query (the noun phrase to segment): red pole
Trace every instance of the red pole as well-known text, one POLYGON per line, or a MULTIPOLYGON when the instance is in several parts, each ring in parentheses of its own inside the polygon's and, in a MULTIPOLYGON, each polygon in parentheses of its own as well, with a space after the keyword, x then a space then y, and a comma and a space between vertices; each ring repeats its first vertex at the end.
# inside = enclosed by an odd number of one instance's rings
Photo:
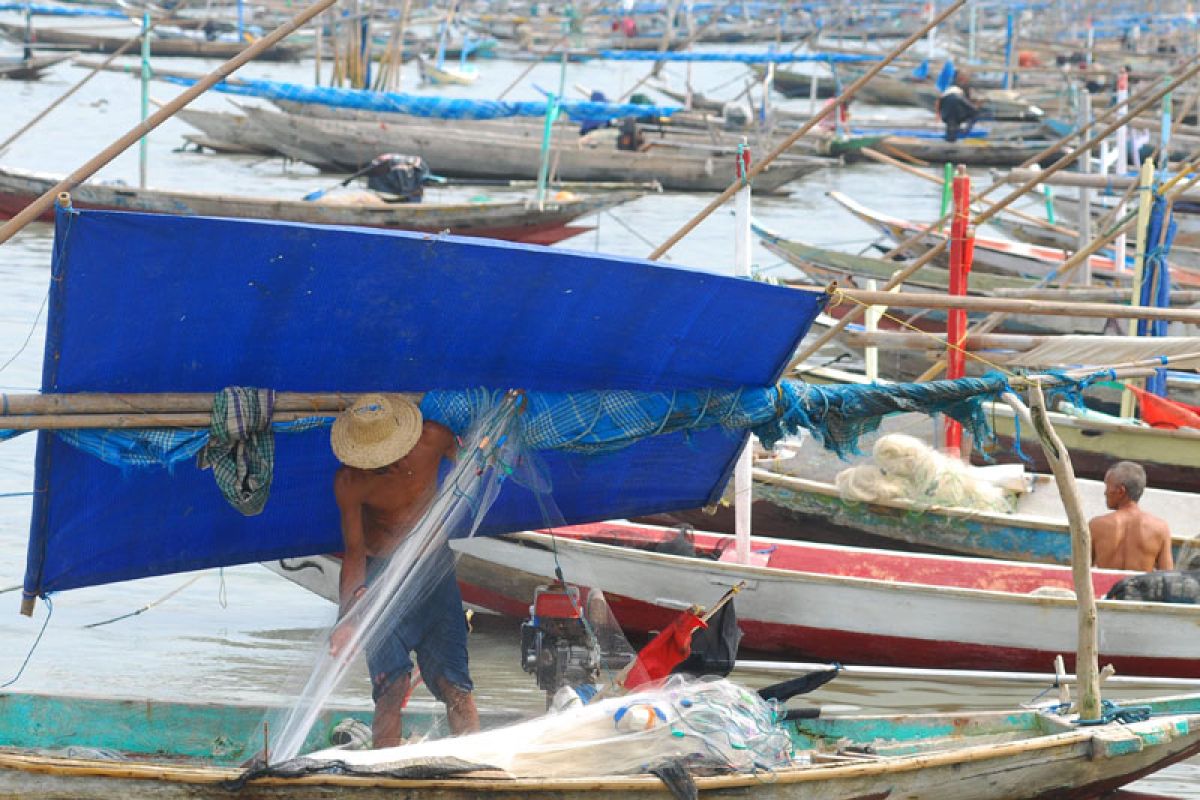
MULTIPOLYGON (((970 224, 970 180, 963 165, 959 165, 953 180, 952 189, 954 212, 951 222, 949 295, 954 296, 965 296, 967 292, 968 276, 972 262, 974 245, 974 231, 970 224)), ((949 347, 947 355, 947 377, 951 379, 962 378, 965 373, 965 356, 960 348, 964 344, 967 325, 967 315, 964 309, 949 310, 947 325, 947 342, 958 347, 949 347)), ((944 422, 944 442, 946 451, 951 454, 961 454, 962 428, 958 422, 948 418, 944 422)))

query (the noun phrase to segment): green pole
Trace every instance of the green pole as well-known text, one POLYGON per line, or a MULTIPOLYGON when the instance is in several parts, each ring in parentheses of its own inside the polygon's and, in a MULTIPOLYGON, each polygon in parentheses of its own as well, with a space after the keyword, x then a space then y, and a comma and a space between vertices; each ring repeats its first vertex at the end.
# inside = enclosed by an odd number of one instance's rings
POLYGON ((541 160, 538 177, 536 198, 539 208, 543 206, 546 194, 549 177, 549 166, 554 124, 557 118, 565 87, 566 71, 568 56, 565 46, 561 60, 560 70, 559 93, 548 98, 541 150, 541 160))
MULTIPOLYGON (((141 100, 140 117, 141 121, 145 121, 149 115, 149 82, 151 77, 150 56, 150 17, 148 11, 143 13, 142 26, 141 59, 141 100)), ((147 180, 148 136, 143 136, 139 143, 139 188, 146 188, 147 180)))
POLYGON ((944 174, 942 188, 940 218, 946 216, 950 207, 952 196, 952 185, 954 177, 954 167, 952 163, 948 162, 944 164, 944 174))
POLYGON ((1048 184, 1043 184, 1042 187, 1044 197, 1045 209, 1047 218, 1050 224, 1056 224, 1056 219, 1053 192, 1053 188, 1048 184))

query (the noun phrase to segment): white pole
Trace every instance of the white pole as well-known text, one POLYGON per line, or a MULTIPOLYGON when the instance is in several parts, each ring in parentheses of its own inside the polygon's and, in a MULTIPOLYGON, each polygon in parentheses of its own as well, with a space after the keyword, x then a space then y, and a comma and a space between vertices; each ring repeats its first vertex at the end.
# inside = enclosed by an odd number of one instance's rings
MULTIPOLYGON (((1116 132, 1116 146, 1118 151, 1114 170, 1116 174, 1123 176, 1127 173, 1129 168, 1128 157, 1128 125, 1122 125, 1116 132)), ((1127 112, 1127 102, 1129 93, 1128 86, 1128 73, 1122 68, 1118 76, 1117 93, 1116 98, 1119 107, 1117 113, 1119 117, 1123 117, 1127 112)))
MULTIPOLYGON (((872 345, 865 348, 864 355, 866 379, 871 382, 876 382, 879 377, 878 354, 878 346, 872 345)), ((865 327, 868 332, 874 332, 878 330, 878 323, 883 313, 883 308, 872 305, 865 313, 865 327)), ((878 284, 877 279, 867 279, 867 288, 872 291, 877 290, 878 284)))
MULTIPOLYGON (((151 77, 151 58, 150 15, 146 10, 142 18, 141 69, 140 76, 141 90, 140 121, 144 122, 149 115, 149 84, 151 77)), ((148 136, 143 136, 139 142, 139 188, 145 189, 147 185, 148 161, 148 136)))
MULTIPOLYGON (((751 551, 752 464, 753 452, 752 437, 748 436, 735 467, 734 476, 734 496, 736 555, 738 563, 749 563, 751 551)), ((751 186, 747 180, 735 196, 734 275, 749 278, 751 265, 751 186)), ((744 178, 750 166, 750 152, 744 141, 738 156, 737 177, 744 178)))
MULTIPOLYGON (((1080 215, 1078 228, 1079 234, 1079 248, 1083 249, 1091 242, 1092 236, 1091 201, 1091 189, 1084 187, 1080 187, 1080 215)), ((1083 131, 1090 124, 1092 109, 1090 93, 1085 87, 1081 87, 1080 98, 1079 131, 1083 131)), ((1086 151, 1079 159, 1082 174, 1090 174, 1092 170, 1090 151, 1086 151)), ((1085 261, 1081 270, 1081 278, 1084 285, 1091 285, 1091 278, 1090 261, 1085 261)))
POLYGON ((818 73, 815 68, 810 77, 809 98, 810 100, 809 115, 814 116, 817 112, 818 88, 819 78, 818 73))
MULTIPOLYGON (((937 27, 932 27, 927 34, 927 58, 932 62, 935 55, 937 31, 937 27)), ((927 21, 930 22, 935 18, 936 14, 935 2, 926 2, 925 8, 927 21)))
POLYGON ((968 50, 967 52, 968 62, 976 61, 978 29, 977 8, 976 3, 972 2, 968 6, 968 50))

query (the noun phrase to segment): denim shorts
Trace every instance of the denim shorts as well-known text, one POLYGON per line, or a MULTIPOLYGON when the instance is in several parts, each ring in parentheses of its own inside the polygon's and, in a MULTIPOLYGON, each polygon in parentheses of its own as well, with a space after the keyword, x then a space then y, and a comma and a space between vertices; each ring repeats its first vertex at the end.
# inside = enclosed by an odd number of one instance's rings
MULTIPOLYGON (((445 548, 445 553, 435 557, 429 569, 437 573, 432 584, 414 587, 423 594, 396 619, 381 621, 378 633, 369 637, 365 649, 375 700, 384 694, 394 681, 412 672, 413 662, 410 654, 415 652, 425 684, 439 701, 445 701, 441 691, 443 681, 468 692, 474 689, 469 672, 466 622, 450 549, 445 548)), ((367 581, 372 582, 387 564, 386 559, 368 558, 367 581)))

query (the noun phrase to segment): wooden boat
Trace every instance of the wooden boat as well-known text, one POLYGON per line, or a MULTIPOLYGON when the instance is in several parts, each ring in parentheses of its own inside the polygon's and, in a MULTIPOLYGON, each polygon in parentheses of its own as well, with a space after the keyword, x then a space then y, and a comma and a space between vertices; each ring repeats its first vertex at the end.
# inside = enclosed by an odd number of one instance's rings
MULTIPOLYGON (((812 84, 812 75, 784 68, 776 67, 773 76, 772 88, 788 98, 811 98, 812 84)), ((817 75, 817 99, 829 99, 837 96, 838 84, 831 75, 817 75)), ((766 69, 754 64, 752 69, 759 80, 765 79, 766 69)))
POLYGON ((55 54, 37 55, 32 54, 26 57, 17 57, 0 59, 0 78, 15 80, 37 80, 41 78, 45 71, 62 62, 68 61, 74 57, 75 53, 68 52, 55 54))
MULTIPOLYGON (((66 47, 83 52, 113 53, 137 32, 131 25, 109 33, 62 27, 41 26, 28 33, 24 24, 0 22, 0 35, 15 41, 34 45, 52 45, 66 47)), ((240 53, 245 47, 245 43, 234 41, 210 41, 201 36, 169 36, 162 30, 151 37, 151 55, 161 57, 199 57, 229 59, 240 53)), ((301 48, 280 43, 266 51, 259 58, 275 61, 297 60, 302 54, 301 48)))
MULTIPOLYGON (((456 569, 464 603, 519 618, 526 618, 534 588, 555 579, 555 551, 569 583, 573 578, 602 591, 625 632, 660 631, 678 611, 696 601, 698 587, 727 586, 746 579, 748 587, 736 600, 743 648, 782 657, 908 667, 1047 671, 1057 653, 1072 653, 1076 632, 1070 568, 1059 565, 930 553, 903 552, 757 536, 753 538, 754 566, 731 563, 733 536, 714 532, 695 532, 696 559, 653 552, 655 547, 679 534, 676 529, 632 522, 604 522, 499 538, 483 537, 451 542, 459 556, 456 569)), ((1200 645, 1185 634, 1200 621, 1200 607, 1100 600, 1102 663, 1113 663, 1122 675, 1193 677, 1200 675, 1200 645), (1166 641, 1176 635, 1189 642, 1166 641)), ((333 556, 284 560, 267 568, 336 603, 340 561, 333 556)), ((1095 569, 1092 579, 1098 598, 1130 573, 1095 569)), ((880 509, 898 524, 927 525, 920 512, 880 509)), ((756 471, 755 523, 759 524, 760 493, 768 489, 756 471)), ((1055 531, 1047 551, 1058 547, 1055 531)))
MULTIPOLYGON (((1004 273, 1040 278, 1066 261, 1067 256, 1061 250, 977 235, 974 253, 974 266, 1004 273)), ((942 241, 945 237, 944 233, 866 207, 836 190, 827 194, 857 217, 885 235, 899 242, 919 232, 925 235, 910 248, 910 255, 919 255, 942 241)), ((1112 258, 1091 255, 1088 261, 1094 277, 1112 280, 1128 280, 1127 274, 1117 274, 1112 258)), ((1183 270, 1173 270, 1173 277, 1180 286, 1200 286, 1200 275, 1183 270)))
MULTIPOLYGON (((1012 141, 968 138, 953 142, 948 142, 942 139, 908 136, 886 136, 879 145, 885 150, 894 149, 914 158, 933 163, 949 162, 974 166, 1009 166, 1023 164, 1046 149, 1049 142, 1037 141, 1012 141)), ((1041 163, 1051 163, 1059 157, 1056 150, 1041 159, 1041 163)))
POLYGON ((417 59, 423 83, 437 86, 442 85, 458 85, 463 86, 472 85, 480 77, 477 69, 465 66, 461 68, 436 65, 427 61, 419 56, 417 59))
MULTIPOLYGON (((270 133, 284 153, 294 146, 302 153, 317 154, 318 166, 332 164, 344 169, 357 169, 384 152, 401 152, 423 157, 436 174, 452 177, 502 179, 536 179, 542 161, 541 139, 488 132, 480 135, 464 126, 460 128, 405 123, 338 121, 246 108, 247 117, 270 133)), ((611 140, 596 142, 575 136, 568 146, 555 147, 551 155, 551 172, 562 181, 641 181, 653 176, 666 190, 719 192, 731 183, 732 161, 720 160, 709 151, 667 147, 634 152, 618 150, 611 140)), ((755 190, 767 193, 781 190, 785 185, 826 166, 827 160, 807 157, 789 157, 770 166, 754 179, 755 190)))
MULTIPOLYGON (((743 648, 800 658, 898 666, 1032 670, 1047 670, 1056 654, 1072 652, 1076 639, 1076 611, 1069 567, 887 551, 755 537, 753 546, 763 567, 652 552, 648 549, 676 535, 671 529, 628 523, 603 523, 555 530, 554 537, 540 533, 520 534, 510 539, 478 538, 455 543, 462 556, 457 569, 465 601, 515 616, 526 615, 533 586, 554 578, 555 553, 569 582, 575 574, 602 591, 625 631, 661 630, 677 610, 695 601, 698 588, 748 582, 737 603, 743 648)), ((1188 634, 1200 620, 1200 607, 1099 600, 1101 663, 1112 663, 1121 674, 1192 678, 1200 673, 1200 643, 1188 634)), ((706 556, 732 547, 731 536, 697 532, 696 547, 706 556)), ((1128 573, 1095 570, 1092 580, 1099 597, 1128 573)))
POLYGON ((221 152, 240 153, 252 153, 270 155, 277 153, 269 137, 259 127, 251 125, 244 115, 228 112, 220 112, 188 108, 183 108, 175 116, 182 121, 201 131, 202 135, 185 134, 185 139, 201 146, 221 152))
MULTIPOLYGON (((933 800, 1018 800, 1052 796, 1061 800, 1080 800, 1107 792, 1200 751, 1200 697, 1180 696, 1140 701, 1150 719, 1081 727, 1059 709, 811 718, 784 721, 795 748, 795 766, 766 773, 695 777, 695 785, 701 798, 761 797, 765 800, 860 800, 889 797, 917 797, 933 800)), ((191 798, 229 793, 243 772, 236 763, 246 741, 256 742, 261 718, 232 706, 197 707, 171 703, 6 695, 0 701, 5 710, 29 710, 31 717, 6 716, 5 737, 0 740, 0 794, 25 800, 137 798, 191 798)), ((253 800, 268 798, 378 800, 413 797, 447 800, 506 796, 550 800, 608 800, 665 797, 664 785, 652 775, 560 779, 511 777, 502 772, 477 770, 433 778, 349 774, 344 770, 293 776, 273 775, 246 781, 235 795, 253 800)))
MULTIPOLYGON (((526 200, 449 204, 389 204, 377 199, 370 204, 341 204, 199 192, 185 192, 92 183, 83 183, 71 192, 75 207, 140 211, 154 213, 299 221, 327 225, 352 225, 432 232, 443 232, 540 244, 553 244, 587 229, 568 224, 575 219, 607 209, 641 196, 642 191, 609 192, 591 197, 575 197, 547 202, 541 210, 526 200)), ((13 216, 59 181, 56 176, 0 166, 0 216, 13 216)), ((52 210, 42 218, 52 221, 52 210)))
MULTIPOLYGON (((860 90, 860 99, 865 102, 881 105, 917 106, 932 109, 940 93, 932 82, 920 82, 886 74, 878 74, 860 90)), ((972 95, 979 104, 983 117, 997 120, 1020 121, 1041 119, 1044 111, 1012 90, 984 88, 972 91, 972 95)))
MULTIPOLYGON (((1029 490, 1018 496, 1013 513, 999 513, 975 509, 934 506, 906 500, 882 500, 869 503, 847 499, 831 481, 817 480, 792 473, 813 474, 806 458, 800 471, 778 462, 767 462, 754 469, 756 507, 771 506, 765 519, 772 520, 771 534, 788 536, 827 523, 880 538, 943 553, 1058 564, 1070 563, 1070 534, 1053 478, 1043 474, 1028 476, 1029 490)), ((1173 532, 1187 532, 1174 538, 1174 549, 1177 556, 1197 548, 1195 520, 1200 513, 1200 498, 1190 492, 1148 488, 1139 505, 1166 520, 1173 532)), ((1106 512, 1103 481, 1078 479, 1080 495, 1088 517, 1106 512)), ((1119 457, 1109 456, 1104 467, 1110 466, 1119 457)))

